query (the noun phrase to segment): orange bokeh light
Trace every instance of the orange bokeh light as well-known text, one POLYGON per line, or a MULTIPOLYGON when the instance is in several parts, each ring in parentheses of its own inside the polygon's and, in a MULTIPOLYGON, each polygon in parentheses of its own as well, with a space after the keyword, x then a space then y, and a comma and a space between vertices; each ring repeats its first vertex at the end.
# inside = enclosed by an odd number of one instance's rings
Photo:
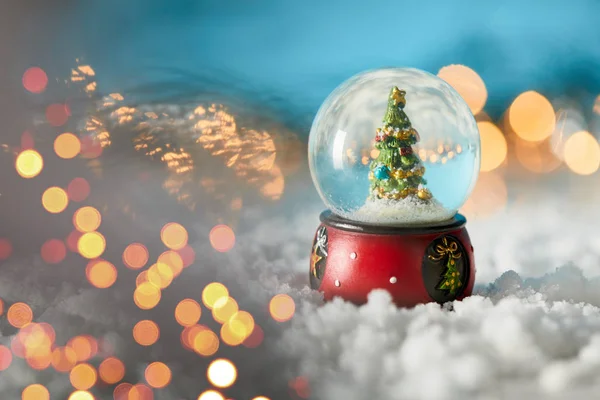
POLYGON ((46 88, 48 83, 48 79, 47 75, 44 70, 39 67, 30 67, 24 72, 22 79, 22 83, 25 89, 31 93, 38 94, 44 92, 46 88))
POLYGON ((46 109, 46 118, 49 124, 53 126, 58 127, 64 125, 67 121, 69 116, 69 112, 68 107, 64 104, 50 104, 46 109))
POLYGON ((83 232, 90 232, 94 231, 98 229, 101 223, 102 218, 100 212, 96 208, 89 206, 79 208, 74 214, 73 219, 73 224, 78 231, 83 232))
POLYGON ((54 150, 58 157, 65 159, 71 159, 77 156, 81 150, 81 145, 80 141, 78 137, 71 133, 64 133, 57 136, 54 142, 54 150))
POLYGON ((30 307, 26 304, 21 302, 17 302, 10 306, 7 312, 7 320, 13 327, 18 328, 22 328, 32 322, 33 318, 33 313, 30 307))
POLYGON ((98 232, 87 232, 82 235, 79 239, 77 245, 79 253, 84 257, 90 259, 94 259, 99 257, 103 254, 106 247, 106 241, 103 235, 98 232))
POLYGON ((203 290, 202 295, 202 299, 203 303, 208 309, 212 309, 216 301, 223 297, 228 297, 229 293, 228 289, 222 284, 217 282, 214 282, 207 285, 203 290))
POLYGON ((480 134, 481 142, 481 165, 480 170, 486 172, 497 168, 503 163, 507 155, 507 142, 505 137, 499 128, 491 122, 483 121, 477 123, 480 134))
POLYGON ((181 343, 185 349, 190 350, 194 350, 193 343, 195 338, 198 333, 204 330, 210 330, 209 328, 203 325, 198 324, 191 326, 185 327, 181 333, 180 338, 181 343))
POLYGON ((2 345, 0 345, 0 371, 4 371, 5 370, 9 367, 12 362, 12 353, 10 349, 2 345))
POLYGON ((564 161, 571 171, 579 175, 590 175, 596 172, 600 166, 600 146, 595 137, 586 131, 579 131, 570 136, 566 141, 564 147, 564 161))
POLYGON ((152 389, 145 385, 141 384, 136 384, 129 390, 127 400, 153 400, 154 397, 152 389))
POLYGON ((15 167, 18 174, 22 177, 28 179, 36 177, 43 170, 44 162, 42 156, 36 150, 29 149, 21 152, 17 157, 15 163, 15 167))
POLYGON ((75 351, 70 347, 67 346, 63 347, 56 347, 52 353, 52 357, 51 364, 56 371, 65 373, 66 372, 70 372, 73 367, 77 364, 77 355, 75 351))
POLYGON ((209 235, 210 243, 214 249, 220 252, 226 252, 230 250, 234 247, 235 241, 235 235, 233 231, 229 226, 221 224, 216 226, 212 228, 209 235))
POLYGON ((68 400, 95 400, 94 396, 90 393, 87 391, 82 390, 78 390, 74 392, 69 396, 68 400))
POLYGON ((159 262, 160 263, 153 264, 147 271, 147 278, 149 282, 160 289, 164 289, 168 287, 172 282, 174 278, 174 274, 171 268, 167 265, 159 262))
POLYGON ((184 299, 176 305, 175 314, 175 318, 177 322, 181 325, 185 327, 190 326, 197 324, 200 319, 201 315, 201 308, 198 302, 194 300, 190 299, 184 299))
POLYGON ((159 288, 150 282, 145 282, 136 287, 134 294, 134 301, 137 306, 141 309, 146 310, 154 308, 160 301, 161 297, 161 292, 159 288))
POLYGON ((180 256, 183 262, 183 268, 186 268, 195 262, 195 252, 191 246, 187 245, 185 247, 179 250, 177 250, 177 252, 180 256))
POLYGON ((126 247, 123 253, 123 262, 128 268, 136 270, 144 267, 148 261, 149 257, 149 253, 147 249, 143 244, 137 243, 132 243, 126 247))
POLYGON ((22 400, 50 400, 50 394, 48 390, 45 386, 38 384, 33 384, 26 387, 23 391, 21 396, 22 400))
POLYGON ((115 283, 117 279, 117 270, 115 266, 111 263, 105 260, 98 259, 100 260, 93 260, 88 263, 86 267, 86 275, 87 279, 93 286, 97 288, 104 289, 111 287, 115 283))
POLYGON ((171 370, 168 366, 161 362, 153 362, 146 368, 145 373, 145 378, 149 386, 156 388, 164 388, 170 383, 172 376, 171 370))
POLYGON ((214 355, 218 351, 219 345, 219 340, 216 334, 212 331, 208 329, 201 329, 195 332, 195 334, 192 339, 192 349, 200 355, 208 357, 214 355))
POLYGON ((43 244, 40 251, 40 255, 45 262, 49 264, 56 264, 62 262, 66 256, 66 247, 63 241, 56 239, 50 239, 43 244))
POLYGON ((513 101, 508 111, 508 120, 511 128, 518 136, 525 140, 535 142, 542 141, 552 134, 555 128, 556 118, 552 104, 542 95, 534 91, 529 91, 521 94, 513 101))
POLYGON ((97 378, 97 373, 95 368, 91 365, 86 363, 82 363, 75 366, 70 372, 69 378, 72 385, 75 389, 82 390, 87 390, 91 388, 96 384, 97 378))
POLYGON ((180 254, 175 251, 169 250, 164 252, 158 257, 157 264, 163 264, 169 267, 173 276, 176 277, 180 275, 184 267, 184 263, 182 258, 180 254))
POLYGON ((480 112, 484 107, 486 103, 488 95, 486 87, 484 82, 481 78, 475 71, 468 67, 463 65, 450 65, 440 69, 437 75, 455 89, 465 101, 474 115, 480 112))
POLYGON ((142 320, 135 325, 133 329, 133 336, 135 341, 139 344, 143 346, 150 346, 157 342, 160 336, 160 330, 158 326, 155 322, 148 320, 142 320))
POLYGON ((188 238, 188 234, 186 229, 181 225, 177 223, 172 222, 166 224, 161 231, 161 238, 165 246, 173 250, 177 250, 181 249, 187 245, 188 238))
POLYGON ((89 196, 91 189, 90 185, 85 178, 78 177, 73 179, 69 184, 67 188, 67 193, 70 200, 76 202, 80 202, 85 200, 89 196))
POLYGON ((84 335, 80 335, 82 336, 77 336, 69 340, 66 346, 70 348, 75 352, 78 362, 83 362, 88 360, 96 355, 98 350, 98 345, 97 340, 90 336, 84 335))
POLYGON ((228 321, 233 315, 239 311, 239 307, 237 302, 231 297, 228 296, 219 298, 214 304, 212 310, 212 315, 215 320, 216 321, 222 324, 228 321))
POLYGON ((257 348, 262 342, 264 338, 264 332, 260 326, 256 324, 255 324, 254 328, 251 334, 250 335, 243 343, 244 346, 250 348, 257 348))
POLYGON ((237 377, 237 370, 234 364, 230 360, 224 359, 219 359, 212 361, 207 370, 207 377, 213 386, 220 388, 225 388, 229 387, 234 384, 237 377))
POLYGON ((113 357, 109 357, 101 362, 98 368, 99 376, 102 381, 108 384, 114 384, 122 380, 125 374, 125 367, 122 361, 117 358, 113 357))
POLYGON ((42 199, 42 203, 45 209, 49 212, 55 214, 59 213, 65 210, 68 205, 68 197, 66 191, 61 188, 57 187, 50 187, 43 192, 42 199))
POLYGON ((124 382, 116 386, 113 392, 113 396, 114 400, 129 400, 128 397, 129 393, 133 387, 133 385, 129 383, 124 382))
POLYGON ((270 314, 273 319, 279 322, 284 322, 289 320, 293 317, 295 310, 295 302, 289 295, 285 294, 278 294, 273 297, 270 302, 269 307, 270 314))

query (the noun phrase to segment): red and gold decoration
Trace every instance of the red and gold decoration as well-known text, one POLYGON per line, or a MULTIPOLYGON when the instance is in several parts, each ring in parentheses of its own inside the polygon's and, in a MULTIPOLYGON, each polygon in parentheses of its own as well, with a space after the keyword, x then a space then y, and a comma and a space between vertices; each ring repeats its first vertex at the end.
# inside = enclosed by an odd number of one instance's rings
POLYGON ((319 286, 325 272, 326 261, 328 254, 328 237, 327 228, 322 225, 317 231, 313 244, 310 262, 310 279, 311 285, 315 290, 319 286))

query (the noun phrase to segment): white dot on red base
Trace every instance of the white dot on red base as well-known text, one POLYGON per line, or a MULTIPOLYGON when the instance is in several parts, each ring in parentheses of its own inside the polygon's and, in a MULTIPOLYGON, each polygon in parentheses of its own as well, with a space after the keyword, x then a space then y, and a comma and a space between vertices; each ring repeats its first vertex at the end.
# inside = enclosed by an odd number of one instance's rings
POLYGON ((391 277, 390 279, 390 283, 395 284, 397 282, 397 278, 395 277, 391 277))
POLYGON ((357 257, 357 253, 353 252, 350 254, 350 258, 352 259, 356 259, 357 257))
POLYGON ((335 280, 334 284, 335 284, 336 287, 340 287, 341 284, 339 280, 335 280))

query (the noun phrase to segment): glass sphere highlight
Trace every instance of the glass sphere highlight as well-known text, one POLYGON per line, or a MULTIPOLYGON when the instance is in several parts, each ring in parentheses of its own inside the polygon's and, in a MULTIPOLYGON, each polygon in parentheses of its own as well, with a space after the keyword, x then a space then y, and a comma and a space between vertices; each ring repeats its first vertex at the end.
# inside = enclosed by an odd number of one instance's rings
POLYGON ((407 225, 441 223, 451 219, 465 202, 475 185, 480 167, 480 138, 476 122, 467 104, 453 88, 440 78, 427 72, 411 68, 389 68, 363 72, 349 79, 331 93, 320 108, 313 122, 309 138, 309 164, 313 181, 324 203, 335 214, 354 221, 380 225, 407 225))

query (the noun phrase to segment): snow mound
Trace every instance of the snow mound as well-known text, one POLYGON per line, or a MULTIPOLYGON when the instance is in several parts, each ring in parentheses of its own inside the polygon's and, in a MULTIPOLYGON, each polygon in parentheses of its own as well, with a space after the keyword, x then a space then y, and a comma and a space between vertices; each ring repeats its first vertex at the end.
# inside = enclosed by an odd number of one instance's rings
POLYGON ((426 223, 441 222, 451 219, 456 213, 443 207, 439 202, 434 199, 425 201, 413 196, 409 196, 403 199, 369 199, 360 209, 342 216, 351 220, 380 225, 413 225, 426 223))

